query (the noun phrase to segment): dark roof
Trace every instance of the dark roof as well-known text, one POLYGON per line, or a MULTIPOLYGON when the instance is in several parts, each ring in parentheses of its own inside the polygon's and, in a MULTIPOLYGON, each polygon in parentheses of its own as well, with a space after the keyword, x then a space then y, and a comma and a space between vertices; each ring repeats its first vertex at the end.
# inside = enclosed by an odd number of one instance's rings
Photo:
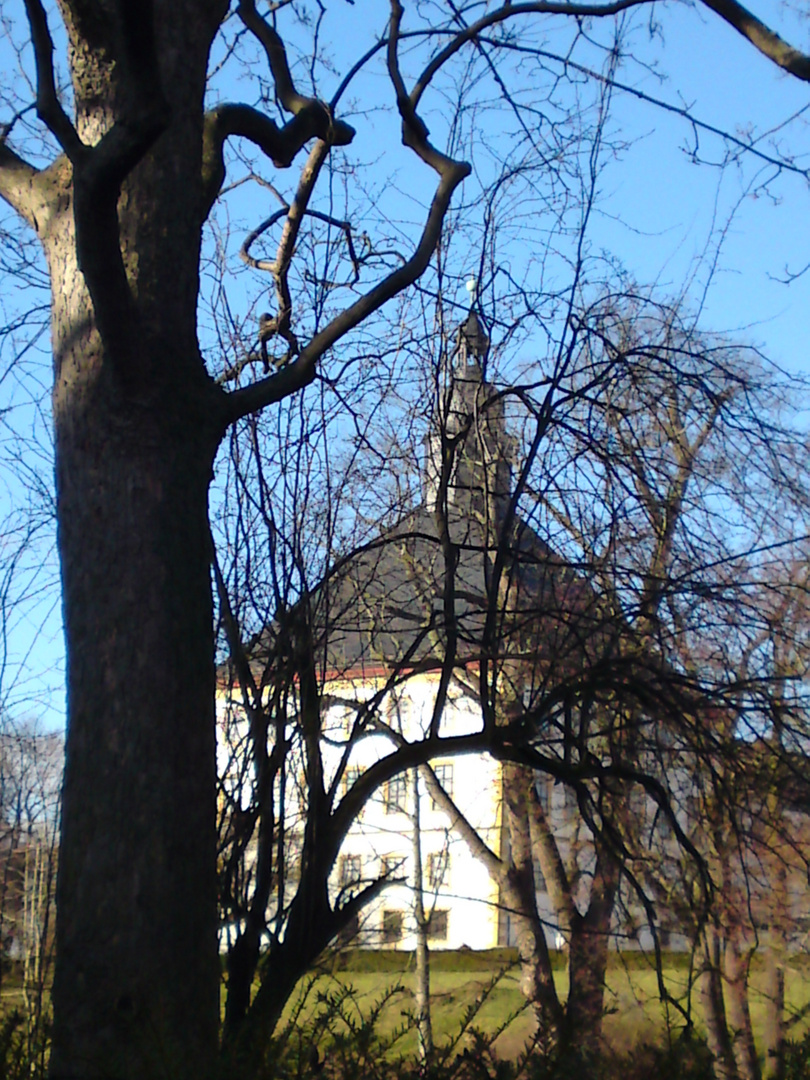
POLYGON ((490 613, 490 636, 525 657, 544 659, 546 669, 551 656, 580 657, 595 631, 598 609, 590 587, 527 524, 519 522, 501 542, 503 562, 500 587, 495 584, 493 570, 498 550, 498 538, 487 534, 474 515, 452 525, 454 569, 450 583, 445 572, 446 562, 436 516, 420 507, 343 564, 314 596, 314 624, 321 628, 318 659, 329 673, 358 673, 362 670, 442 663, 448 643, 448 617, 445 611, 445 589, 451 594, 457 634, 456 657, 460 663, 473 662, 492 651, 487 639, 487 618, 490 613))

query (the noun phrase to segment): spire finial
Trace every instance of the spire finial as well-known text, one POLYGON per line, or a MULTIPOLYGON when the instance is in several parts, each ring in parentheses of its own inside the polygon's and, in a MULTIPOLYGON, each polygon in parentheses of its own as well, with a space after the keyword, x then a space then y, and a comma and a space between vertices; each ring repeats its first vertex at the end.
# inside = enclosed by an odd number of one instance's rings
POLYGON ((458 327, 457 336, 457 348, 458 362, 462 365, 476 365, 484 358, 489 347, 489 341, 484 332, 475 309, 478 298, 478 281, 472 274, 466 282, 466 288, 470 296, 470 309, 465 321, 458 327))

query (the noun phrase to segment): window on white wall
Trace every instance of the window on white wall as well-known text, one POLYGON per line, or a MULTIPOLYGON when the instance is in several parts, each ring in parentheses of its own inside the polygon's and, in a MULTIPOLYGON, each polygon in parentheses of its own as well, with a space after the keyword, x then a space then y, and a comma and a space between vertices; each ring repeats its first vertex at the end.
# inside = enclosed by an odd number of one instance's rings
POLYGON ((447 940, 448 934, 449 912, 446 910, 434 910, 429 914, 427 929, 427 936, 434 940, 447 940))
POLYGON ((384 944, 393 944, 402 940, 404 923, 403 912, 396 910, 383 910, 382 915, 382 940, 384 944))
POLYGON ((380 863, 381 867, 381 876, 386 877, 404 876, 404 872, 406 857, 400 854, 388 854, 381 857, 380 863))
POLYGON ((341 856, 339 863, 339 881, 341 886, 345 887, 350 885, 359 883, 362 879, 362 856, 358 854, 349 854, 341 856))
POLYGON ((553 781, 551 777, 541 773, 536 777, 536 788, 540 804, 546 815, 549 814, 552 808, 553 786, 553 781))
MULTIPOLYGON (((434 774, 438 782, 448 796, 453 797, 453 763, 439 763, 432 766, 434 774)), ((438 809, 438 804, 432 799, 432 809, 438 809)))
POLYGON ((546 882, 540 865, 535 861, 533 864, 534 880, 536 892, 545 893, 547 890, 546 882))
POLYGON ((426 875, 428 887, 435 890, 448 883, 449 875, 450 859, 448 851, 445 849, 441 851, 429 853, 427 859, 426 875))
POLYGON ((342 788, 344 794, 349 791, 354 784, 359 778, 361 774, 361 769, 356 766, 348 766, 344 772, 342 780, 342 788))
POLYGON ((343 729, 346 735, 349 736, 353 733, 358 716, 359 709, 348 707, 344 710, 343 723, 343 729))
POLYGON ((384 786, 383 797, 385 813, 389 814, 396 813, 404 813, 407 809, 407 784, 405 774, 391 778, 384 786))
POLYGON ((670 816, 660 808, 656 808, 656 822, 660 836, 664 839, 669 839, 675 834, 670 816))

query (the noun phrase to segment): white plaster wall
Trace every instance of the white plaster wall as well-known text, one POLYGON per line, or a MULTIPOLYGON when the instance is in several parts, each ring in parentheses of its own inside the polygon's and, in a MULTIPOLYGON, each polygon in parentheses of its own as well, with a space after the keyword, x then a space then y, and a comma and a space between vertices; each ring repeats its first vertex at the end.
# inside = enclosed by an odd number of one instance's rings
MULTIPOLYGON (((418 789, 425 906, 427 912, 446 913, 446 937, 431 937, 432 948, 488 948, 496 946, 498 930, 497 890, 481 862, 474 858, 453 829, 453 821, 435 806, 420 779, 418 789), (428 881, 431 861, 443 859, 450 858, 439 880, 428 881)), ((396 879, 366 910, 361 923, 361 942, 370 945, 411 949, 415 947, 413 872, 413 778, 407 775, 407 800, 401 813, 391 809, 384 787, 371 799, 345 839, 333 878, 333 897, 340 893, 341 858, 356 856, 362 861, 362 881, 370 881, 380 876, 384 859, 397 856, 403 860, 396 879), (383 931, 384 912, 400 912, 403 931, 399 941, 385 943, 383 931)), ((500 837, 500 766, 484 754, 436 758, 433 767, 452 767, 452 797, 458 808, 497 853, 500 837)), ((396 725, 405 739, 420 739, 430 726, 439 676, 416 676, 381 706, 388 723, 396 725)), ((480 730, 480 720, 469 700, 453 689, 443 715, 440 729, 442 736, 468 734, 480 730)), ((350 765, 362 771, 394 748, 391 740, 377 735, 361 740, 351 754, 350 765)), ((434 915, 434 925, 441 924, 441 916, 434 915)))

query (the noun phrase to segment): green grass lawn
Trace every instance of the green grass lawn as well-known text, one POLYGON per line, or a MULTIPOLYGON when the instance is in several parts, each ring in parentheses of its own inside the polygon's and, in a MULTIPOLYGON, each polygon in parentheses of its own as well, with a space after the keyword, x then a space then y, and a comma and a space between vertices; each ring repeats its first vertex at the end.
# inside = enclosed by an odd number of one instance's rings
MULTIPOLYGON (((474 1021, 476 1027, 489 1033, 500 1032, 495 1047, 501 1056, 515 1056, 526 1042, 532 1026, 520 992, 516 967, 505 970, 493 988, 493 979, 509 960, 504 956, 473 954, 434 954, 431 987, 434 1039, 439 1046, 456 1037, 466 1011, 476 1001, 486 998, 474 1021), (450 970, 456 959, 466 970, 450 970)), ((413 992, 415 976, 411 970, 384 970, 389 966, 402 968, 407 959, 382 960, 383 971, 361 970, 375 962, 360 956, 317 977, 299 1019, 304 1024, 326 1008, 318 995, 351 993, 344 1003, 345 1014, 358 1024, 389 994, 380 1012, 377 1032, 389 1037, 407 1025, 414 1006, 413 992)), ((672 1030, 682 1028, 684 1021, 676 1008, 661 1006, 656 973, 647 959, 638 955, 624 959, 612 956, 607 981, 605 1035, 615 1050, 625 1050, 644 1042, 658 1042, 665 1038, 668 1021, 672 1030)), ((684 957, 673 957, 663 970, 665 986, 702 1029, 702 1017, 697 992, 688 995, 689 971, 684 957)), ((786 982, 787 1015, 794 1015, 810 1003, 810 971, 803 959, 790 967, 786 982)), ((757 990, 759 972, 754 971, 751 1004, 755 1034, 761 1030, 764 1002, 757 990)), ((410 1029, 396 1043, 395 1052, 407 1055, 416 1050, 416 1034, 410 1029)), ((558 992, 565 998, 568 979, 561 967, 554 972, 558 992)), ((793 1038, 802 1035, 809 1024, 805 1020, 790 1031, 793 1038)))

